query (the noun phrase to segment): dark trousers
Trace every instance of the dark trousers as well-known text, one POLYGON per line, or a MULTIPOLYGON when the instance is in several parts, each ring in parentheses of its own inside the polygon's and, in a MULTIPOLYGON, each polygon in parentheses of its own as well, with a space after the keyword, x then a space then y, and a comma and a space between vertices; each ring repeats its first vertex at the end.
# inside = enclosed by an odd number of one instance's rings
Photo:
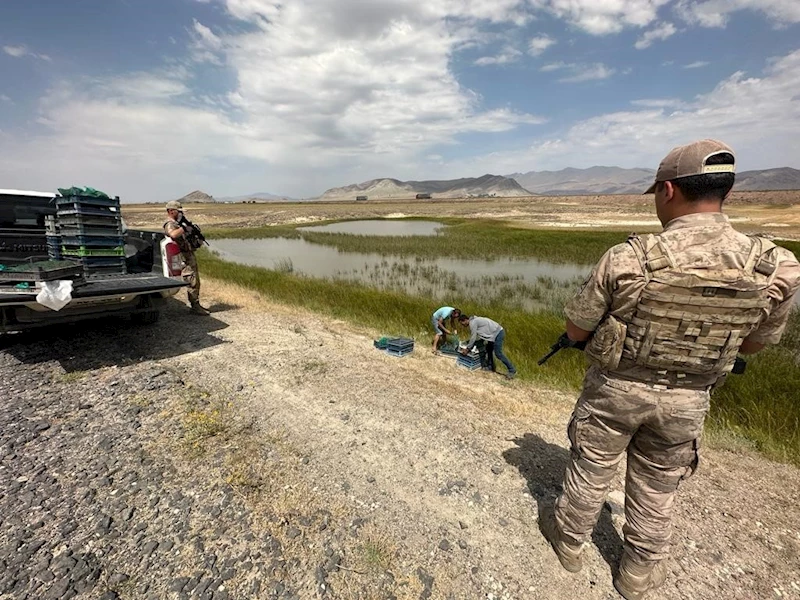
POLYGON ((503 346, 505 338, 505 330, 501 329, 493 342, 486 342, 486 349, 488 366, 494 371, 496 369, 494 359, 495 356, 505 365, 510 375, 516 373, 516 369, 509 359, 506 356, 503 351, 503 346))

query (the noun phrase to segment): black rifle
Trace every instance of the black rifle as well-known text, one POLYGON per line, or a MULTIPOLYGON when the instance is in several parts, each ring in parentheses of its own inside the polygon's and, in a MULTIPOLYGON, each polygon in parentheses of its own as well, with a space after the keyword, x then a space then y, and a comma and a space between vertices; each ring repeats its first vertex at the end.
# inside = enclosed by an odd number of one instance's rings
MULTIPOLYGON (((537 362, 538 366, 542 365, 559 351, 565 348, 574 348, 583 351, 586 345, 586 341, 574 341, 569 339, 565 331, 551 347, 548 353, 537 362)), ((745 374, 747 362, 740 357, 736 357, 731 373, 737 375, 745 374)))
POLYGON ((569 338, 565 331, 558 339, 555 344, 552 345, 549 352, 536 363, 540 366, 543 364, 559 351, 565 348, 573 348, 583 351, 586 345, 586 341, 574 341, 569 338))
POLYGON ((199 226, 195 225, 188 220, 182 211, 178 220, 178 224, 182 226, 186 232, 186 238, 193 250, 202 247, 203 243, 210 246, 210 245, 203 234, 199 226), (189 229, 187 231, 187 225, 189 229))

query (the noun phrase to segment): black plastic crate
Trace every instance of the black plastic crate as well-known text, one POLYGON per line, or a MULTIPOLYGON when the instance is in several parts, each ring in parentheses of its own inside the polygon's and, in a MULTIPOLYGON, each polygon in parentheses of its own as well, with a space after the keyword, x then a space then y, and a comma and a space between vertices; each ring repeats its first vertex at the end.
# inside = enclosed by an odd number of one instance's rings
POLYGON ((413 349, 414 345, 414 340, 409 338, 404 338, 392 338, 387 341, 387 348, 395 349, 396 350, 413 349))
POLYGON ((117 230, 121 229, 122 222, 119 214, 106 214, 102 216, 96 215, 85 215, 81 213, 76 213, 67 215, 59 215, 58 220, 60 228, 99 228, 117 230))
POLYGON ((80 263, 71 261, 54 261, 40 261, 18 265, 0 271, 0 281, 26 281, 30 282, 45 281, 50 281, 64 279, 73 279, 81 276, 83 272, 83 267, 80 263))
POLYGON ((111 238, 122 239, 122 233, 120 224, 109 226, 90 226, 89 225, 62 225, 60 229, 60 233, 62 237, 77 238, 83 237, 100 238, 111 238))

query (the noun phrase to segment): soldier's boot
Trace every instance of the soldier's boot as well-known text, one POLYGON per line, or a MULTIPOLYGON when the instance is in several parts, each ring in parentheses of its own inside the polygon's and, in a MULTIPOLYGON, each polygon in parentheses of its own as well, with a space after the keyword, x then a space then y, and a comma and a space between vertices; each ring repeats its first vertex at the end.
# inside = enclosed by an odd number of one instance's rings
POLYGON ((539 521, 540 531, 553 548, 563 568, 572 573, 576 573, 580 571, 582 567, 582 554, 583 544, 576 544, 566 541, 557 524, 554 511, 552 507, 542 510, 539 521))
POLYGON ((615 589, 627 600, 642 600, 651 591, 659 587, 665 582, 667 574, 666 561, 663 560, 648 564, 638 563, 623 555, 618 574, 613 581, 615 589))
POLYGON ((201 306, 199 302, 196 302, 191 304, 190 312, 199 315, 204 316, 208 316, 211 314, 208 310, 201 306))

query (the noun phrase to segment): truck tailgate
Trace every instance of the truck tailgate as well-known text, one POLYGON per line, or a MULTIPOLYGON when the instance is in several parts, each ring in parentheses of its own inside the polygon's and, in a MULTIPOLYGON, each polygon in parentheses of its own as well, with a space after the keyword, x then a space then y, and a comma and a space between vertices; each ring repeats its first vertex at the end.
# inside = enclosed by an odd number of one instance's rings
MULTIPOLYGON (((76 286, 72 293, 72 298, 86 298, 128 294, 132 293, 137 294, 162 291, 186 286, 187 284, 181 280, 169 278, 163 276, 151 274, 131 274, 94 278, 76 286)), ((37 292, 35 289, 22 293, 12 288, 6 288, 0 292, 0 304, 9 303, 30 302, 37 292)))

